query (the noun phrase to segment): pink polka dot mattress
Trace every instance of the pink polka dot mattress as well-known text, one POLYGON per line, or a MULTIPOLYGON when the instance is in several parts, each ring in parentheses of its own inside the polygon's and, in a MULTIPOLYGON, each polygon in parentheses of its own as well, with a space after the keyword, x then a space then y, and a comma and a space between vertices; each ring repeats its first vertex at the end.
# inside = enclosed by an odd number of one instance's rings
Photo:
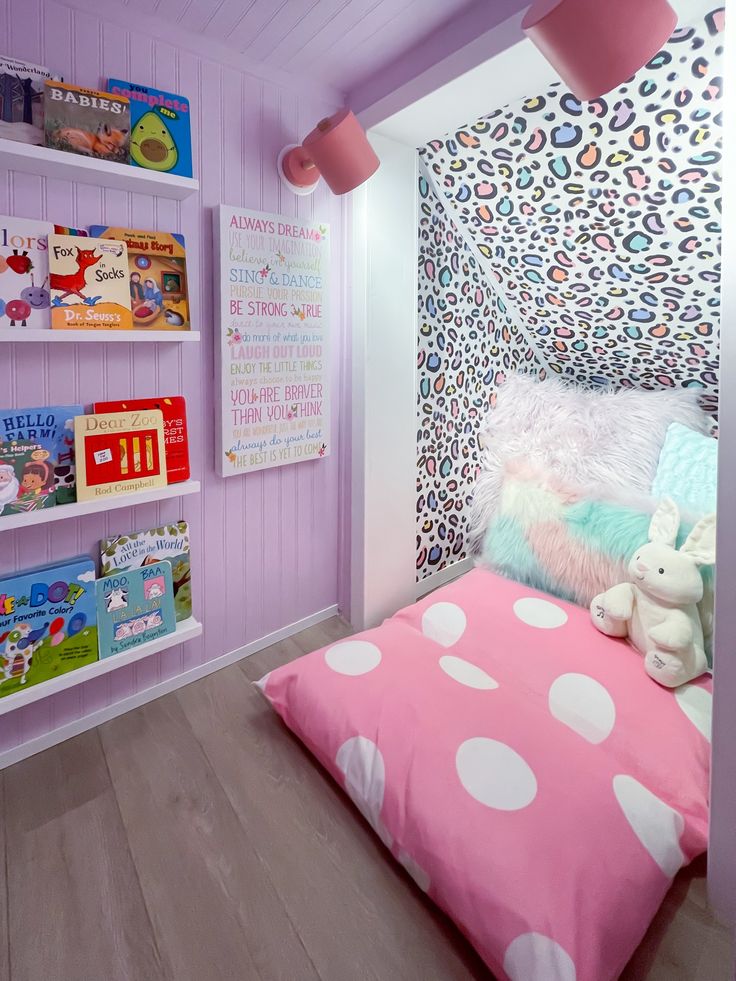
POLYGON ((603 981, 617 978, 643 936, 678 869, 706 850, 711 686, 709 677, 674 691, 660 687, 645 675, 639 655, 624 642, 597 633, 587 611, 478 568, 372 629, 301 658, 270 673, 258 683, 271 705, 353 800, 393 856, 433 900, 457 922, 497 977, 517 981, 603 981))

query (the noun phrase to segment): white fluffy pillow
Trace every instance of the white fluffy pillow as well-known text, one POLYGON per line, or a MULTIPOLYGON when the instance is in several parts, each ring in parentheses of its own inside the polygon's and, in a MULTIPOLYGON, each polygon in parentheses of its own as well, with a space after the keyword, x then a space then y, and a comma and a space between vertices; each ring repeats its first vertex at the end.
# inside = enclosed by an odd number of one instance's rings
POLYGON ((568 483, 579 485, 600 485, 650 493, 659 457, 669 425, 677 422, 703 433, 708 433, 708 418, 697 404, 697 391, 682 389, 652 392, 636 389, 588 389, 554 378, 540 382, 530 375, 515 374, 510 376, 499 390, 495 408, 490 411, 481 430, 481 471, 476 481, 469 533, 472 546, 478 549, 495 510, 502 482, 505 460, 523 458, 551 469, 568 483))

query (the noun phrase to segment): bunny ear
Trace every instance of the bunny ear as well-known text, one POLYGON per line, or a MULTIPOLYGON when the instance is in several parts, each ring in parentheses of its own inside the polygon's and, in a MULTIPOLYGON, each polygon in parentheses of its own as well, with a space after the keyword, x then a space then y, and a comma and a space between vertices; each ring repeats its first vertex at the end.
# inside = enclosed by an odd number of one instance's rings
POLYGON ((712 565, 715 561, 716 539, 716 515, 712 514, 697 522, 679 551, 690 556, 697 565, 712 565))
POLYGON ((674 546, 676 540, 680 522, 679 510, 675 502, 668 498, 661 501, 652 517, 649 529, 649 541, 657 542, 671 546, 674 546))

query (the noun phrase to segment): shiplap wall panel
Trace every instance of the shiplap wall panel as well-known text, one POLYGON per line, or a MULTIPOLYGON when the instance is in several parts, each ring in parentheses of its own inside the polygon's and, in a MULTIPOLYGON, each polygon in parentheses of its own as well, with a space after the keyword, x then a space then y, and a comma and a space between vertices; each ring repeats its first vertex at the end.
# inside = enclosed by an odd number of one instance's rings
POLYGON ((310 198, 297 198, 281 187, 274 160, 284 143, 297 141, 336 106, 310 96, 308 84, 282 87, 208 58, 206 53, 172 45, 165 39, 134 32, 54 0, 0 0, 1 52, 44 64, 76 83, 96 88, 104 77, 117 76, 187 94, 192 104, 193 158, 202 193, 182 202, 0 171, 0 209, 2 213, 75 225, 102 223, 184 232, 187 242, 190 299, 194 322, 202 331, 201 345, 1 345, 0 350, 0 408, 182 393, 187 397, 192 475, 202 481, 203 494, 7 533, 0 538, 0 574, 83 553, 96 555, 99 538, 185 518, 190 524, 193 552, 193 603, 205 628, 203 638, 126 667, 0 718, 0 752, 173 677, 337 602, 340 570, 348 566, 337 550, 347 542, 339 527, 340 459, 344 421, 339 408, 346 354, 345 245, 348 205, 322 186, 310 198), (331 225, 331 453, 329 458, 222 480, 214 471, 215 378, 212 208, 220 202, 326 221, 331 225))

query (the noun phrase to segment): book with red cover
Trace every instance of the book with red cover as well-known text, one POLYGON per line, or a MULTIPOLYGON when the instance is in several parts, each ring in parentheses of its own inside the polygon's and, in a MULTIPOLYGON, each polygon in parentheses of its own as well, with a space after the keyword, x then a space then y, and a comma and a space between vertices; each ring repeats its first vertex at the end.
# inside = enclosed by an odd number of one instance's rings
POLYGON ((94 403, 93 412, 104 413, 158 409, 162 411, 164 419, 164 436, 167 476, 169 484, 189 480, 190 472, 185 398, 181 396, 101 402, 94 403))

